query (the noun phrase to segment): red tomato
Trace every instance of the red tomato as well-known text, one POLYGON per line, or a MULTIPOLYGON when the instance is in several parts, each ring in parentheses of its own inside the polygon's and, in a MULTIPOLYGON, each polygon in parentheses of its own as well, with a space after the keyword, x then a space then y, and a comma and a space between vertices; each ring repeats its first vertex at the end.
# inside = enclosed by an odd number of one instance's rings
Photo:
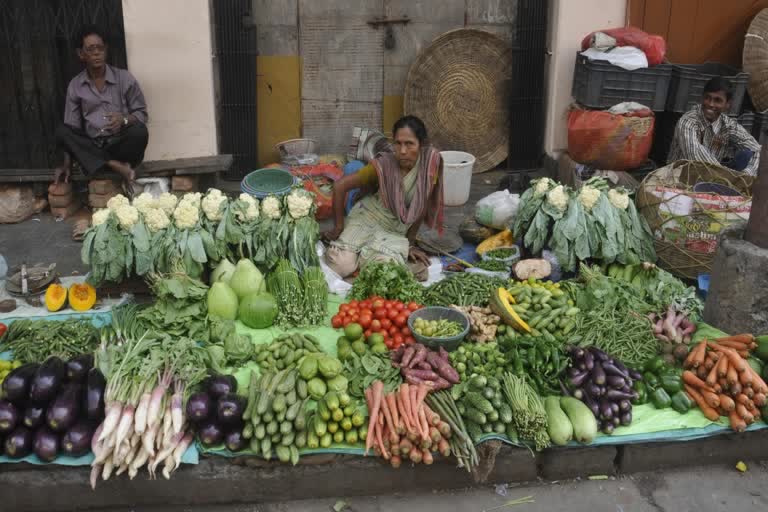
POLYGON ((359 318, 359 322, 361 326, 365 329, 367 329, 371 326, 372 322, 372 318, 370 315, 366 314, 361 314, 359 318))
POLYGON ((341 315, 337 314, 332 317, 331 322, 333 328, 340 328, 343 324, 343 320, 341 315))
POLYGON ((393 321, 398 315, 398 311, 394 309, 388 309, 387 312, 387 318, 393 321))
POLYGON ((406 306, 401 302, 397 302, 394 307, 395 309, 399 311, 405 309, 406 306))
POLYGON ((351 316, 358 315, 359 313, 359 309, 355 307, 350 307, 346 313, 347 315, 351 316))
POLYGON ((384 307, 389 308, 393 305, 395 301, 394 300, 386 299, 388 300, 384 300, 384 307))
POLYGON ((392 325, 391 319, 385 318, 381 320, 381 327, 386 330, 388 331, 392 325))
POLYGON ((371 323, 370 327, 373 332, 378 332, 382 329, 382 325, 380 320, 378 319, 374 319, 371 323))
POLYGON ((359 303, 359 307, 361 308, 365 308, 370 307, 371 301, 371 299, 365 299, 359 303))
POLYGON ((366 315, 373 316, 373 311, 368 307, 362 307, 362 304, 361 307, 359 311, 361 316, 366 315))
POLYGON ((405 316, 407 320, 413 312, 408 309, 407 308, 401 311, 401 315, 405 316))
POLYGON ((407 325, 403 327, 402 327, 400 332, 404 335, 402 336, 407 336, 411 334, 411 332, 407 325))
POLYGON ((377 298, 372 301, 372 306, 374 309, 378 309, 384 307, 384 302, 382 299, 378 298, 377 298))
POLYGON ((385 342, 384 342, 386 347, 391 350, 395 348, 392 341, 390 340, 385 340, 385 342))
POLYGON ((345 317, 342 323, 343 326, 345 327, 349 325, 351 323, 353 323, 353 319, 349 317, 345 317))
POLYGON ((386 309, 382 307, 383 308, 378 308, 374 310, 374 317, 381 320, 387 318, 387 311, 386 309))
POLYGON ((398 333, 393 336, 393 341, 394 339, 395 343, 402 344, 404 341, 404 337, 400 334, 398 333))
POLYGON ((398 314, 393 320, 394 324, 402 328, 402 327, 406 326, 407 322, 407 318, 403 315, 402 314, 398 314))
POLYGON ((350 300, 348 304, 352 307, 357 307, 359 305, 359 301, 355 300, 350 300))
POLYGON ((388 332, 389 332, 391 336, 399 335, 400 333, 400 328, 394 325, 392 325, 388 328, 388 332))
POLYGON ((367 338, 371 336, 372 332, 371 329, 366 329, 364 332, 364 336, 367 338))
POLYGON ((414 302, 410 302, 407 306, 407 308, 411 311, 415 311, 419 309, 420 309, 421 306, 414 302))
POLYGON ((404 342, 409 345, 415 344, 416 341, 414 337, 410 335, 409 335, 404 338, 404 342))

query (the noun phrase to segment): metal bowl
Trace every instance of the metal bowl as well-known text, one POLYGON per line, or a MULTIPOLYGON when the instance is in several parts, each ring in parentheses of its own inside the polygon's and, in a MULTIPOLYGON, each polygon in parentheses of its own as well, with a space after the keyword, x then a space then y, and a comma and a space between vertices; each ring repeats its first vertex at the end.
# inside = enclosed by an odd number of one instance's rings
POLYGON ((469 318, 463 313, 455 309, 438 306, 421 308, 413 313, 408 317, 408 326, 417 342, 421 343, 428 347, 435 349, 442 347, 448 351, 452 351, 456 349, 469 332, 470 326, 469 318), (450 337, 428 337, 418 334, 414 329, 413 323, 418 317, 428 321, 445 319, 451 321, 458 322, 464 327, 460 334, 450 337))

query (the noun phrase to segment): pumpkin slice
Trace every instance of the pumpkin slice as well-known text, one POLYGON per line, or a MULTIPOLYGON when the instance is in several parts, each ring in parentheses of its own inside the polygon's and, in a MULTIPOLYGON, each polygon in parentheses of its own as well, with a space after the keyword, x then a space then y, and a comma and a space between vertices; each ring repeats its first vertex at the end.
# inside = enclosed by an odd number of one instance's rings
POLYGON ((77 311, 86 311, 92 308, 96 300, 96 291, 94 287, 87 283, 78 283, 70 286, 68 296, 70 307, 77 311))
POLYGON ((67 299, 67 288, 59 284, 55 283, 48 286, 45 293, 44 301, 48 311, 53 312, 59 311, 64 305, 67 299))
POLYGON ((519 315, 512 309, 511 304, 515 304, 515 298, 504 288, 500 287, 492 292, 489 304, 493 312, 501 318, 504 323, 514 328, 515 330, 530 333, 531 329, 529 325, 519 317, 519 315))

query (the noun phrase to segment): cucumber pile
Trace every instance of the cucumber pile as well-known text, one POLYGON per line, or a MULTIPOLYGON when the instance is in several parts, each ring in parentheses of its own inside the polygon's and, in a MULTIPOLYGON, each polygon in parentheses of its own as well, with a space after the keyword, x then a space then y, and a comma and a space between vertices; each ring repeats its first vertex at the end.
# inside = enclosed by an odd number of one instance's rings
POLYGON ((330 392, 317 402, 317 409, 311 414, 308 422, 309 430, 307 434, 307 447, 314 449, 321 447, 327 448, 334 444, 339 444, 343 443, 353 445, 365 440, 367 436, 367 418, 368 412, 365 404, 355 401, 345 392, 330 392))
MULTIPOLYGON (((543 336, 549 339, 553 338, 562 337, 574 330, 577 324, 577 316, 580 311, 574 304, 565 291, 560 289, 560 284, 549 281, 544 282, 530 278, 531 279, 516 284, 508 290, 515 302, 511 307, 518 315, 531 329, 531 334, 535 336, 543 336)), ((508 335, 513 337, 516 333, 509 329, 508 335)))
POLYGON ((257 344, 254 349, 256 361, 262 369, 274 372, 290 368, 295 367, 303 356, 307 354, 313 354, 322 352, 319 346, 318 339, 309 334, 294 333, 296 334, 283 334, 274 339, 270 344, 257 344))
POLYGON ((466 387, 458 386, 451 387, 451 393, 456 401, 459 412, 464 420, 467 432, 476 444, 483 435, 492 434, 506 435, 511 439, 517 439, 517 434, 512 424, 513 419, 512 410, 504 398, 500 380, 494 376, 488 377, 480 375, 475 375, 466 382, 466 387))

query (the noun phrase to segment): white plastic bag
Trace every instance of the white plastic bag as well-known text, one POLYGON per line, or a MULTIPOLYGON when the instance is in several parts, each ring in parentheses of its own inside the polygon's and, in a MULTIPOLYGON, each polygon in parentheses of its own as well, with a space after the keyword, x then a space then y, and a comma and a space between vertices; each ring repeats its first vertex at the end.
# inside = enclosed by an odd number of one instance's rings
POLYGON ((170 182, 169 178, 140 178, 136 180, 135 193, 144 193, 142 192, 150 193, 154 198, 158 198, 161 194, 170 190, 170 182), (136 190, 140 186, 142 190, 136 190))
POLYGON ((498 229, 505 229, 509 227, 517 211, 520 199, 519 194, 512 194, 507 190, 502 190, 491 194, 478 201, 475 211, 475 219, 480 224, 498 229))
POLYGON ((601 51, 594 48, 590 48, 580 53, 592 60, 599 60, 608 61, 609 63, 627 70, 634 70, 648 67, 648 62, 646 54, 638 48, 627 46, 613 48, 608 51, 601 51))

